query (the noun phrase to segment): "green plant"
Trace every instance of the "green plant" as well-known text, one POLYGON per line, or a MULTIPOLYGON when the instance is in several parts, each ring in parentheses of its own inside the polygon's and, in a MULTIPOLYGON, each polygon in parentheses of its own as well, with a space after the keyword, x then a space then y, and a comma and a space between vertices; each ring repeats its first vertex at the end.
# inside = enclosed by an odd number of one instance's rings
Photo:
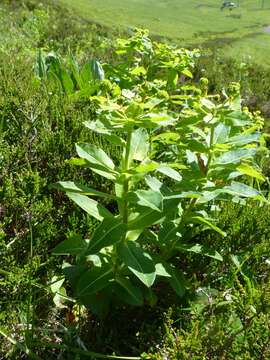
MULTIPOLYGON (((195 84, 180 84, 178 74, 184 73, 191 77, 190 71, 184 70, 191 64, 192 54, 187 62, 188 53, 175 49, 171 56, 168 47, 164 53, 159 44, 152 44, 143 32, 140 43, 132 38, 125 45, 127 60, 126 65, 121 64, 125 80, 129 68, 129 81, 119 82, 122 87, 128 84, 128 89, 122 88, 120 95, 94 98, 98 105, 98 120, 84 123, 87 128, 103 136, 113 145, 122 148, 122 158, 116 163, 100 148, 88 143, 76 144, 78 157, 70 160, 71 164, 85 167, 114 183, 114 193, 106 193, 78 183, 70 182, 60 182, 55 187, 65 191, 69 198, 100 223, 88 241, 78 235, 67 239, 54 249, 54 254, 73 255, 77 259, 75 264, 64 263, 63 271, 74 288, 75 297, 82 303, 89 306, 97 313, 103 313, 114 299, 134 305, 142 305, 144 300, 153 305, 156 301, 156 296, 151 286, 157 281, 167 280, 178 295, 183 296, 188 285, 183 273, 173 262, 185 252, 195 252, 222 261, 222 255, 214 249, 210 249, 192 241, 200 232, 210 229, 223 236, 227 235, 215 223, 213 216, 217 210, 219 201, 235 201, 244 204, 247 197, 259 201, 266 201, 258 190, 237 180, 243 176, 261 182, 265 179, 253 160, 262 140, 261 132, 261 119, 242 109, 238 83, 231 85, 223 101, 217 96, 208 96, 207 91, 207 79, 201 79, 198 89, 195 84), (92 198, 99 197, 111 203, 112 212, 92 198), (173 87, 171 81, 171 59, 175 63, 180 64, 173 68, 173 87), (145 63, 145 53, 152 52, 152 61, 145 63), (143 65, 144 70, 139 76, 133 69, 143 65), (155 73, 157 78, 158 89, 153 85, 155 73), (186 58, 181 67, 181 57, 184 53, 186 58), (136 63, 131 60, 136 51, 136 63)), ((117 67, 117 75, 122 75, 117 67)))
POLYGON ((85 96, 89 96, 95 94, 99 88, 99 82, 104 79, 104 72, 99 62, 94 60, 89 61, 83 65, 80 70, 78 63, 71 56, 66 66, 62 59, 54 53, 50 53, 45 56, 39 50, 35 66, 35 71, 38 78, 44 81, 49 85, 61 90, 66 95, 70 95, 75 94, 80 97, 85 96))

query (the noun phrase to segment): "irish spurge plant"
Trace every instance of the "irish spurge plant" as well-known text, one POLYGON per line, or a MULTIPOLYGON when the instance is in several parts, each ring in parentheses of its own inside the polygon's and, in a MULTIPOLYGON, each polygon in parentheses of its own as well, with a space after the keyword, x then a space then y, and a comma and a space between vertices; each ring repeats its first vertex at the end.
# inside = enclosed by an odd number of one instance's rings
MULTIPOLYGON (((207 79, 202 79, 199 85, 180 78, 185 72, 191 79, 192 73, 183 70, 192 66, 193 54, 187 62, 187 52, 181 67, 181 52, 173 51, 171 60, 167 50, 165 62, 160 46, 147 42, 147 49, 151 51, 157 79, 153 79, 153 69, 151 63, 146 66, 140 83, 137 75, 129 78, 127 90, 118 78, 118 86, 111 71, 109 83, 120 88, 118 95, 97 96, 93 99, 98 103, 97 120, 84 123, 88 129, 101 135, 114 146, 121 149, 122 156, 117 162, 112 160, 104 150, 88 143, 76 144, 78 158, 71 159, 72 164, 84 167, 113 183, 114 192, 106 193, 81 184, 68 181, 58 183, 56 187, 65 191, 69 198, 100 223, 88 239, 77 236, 68 238, 54 249, 54 254, 71 255, 75 258, 71 263, 65 263, 63 270, 74 290, 75 297, 94 311, 103 313, 112 301, 119 301, 134 305, 141 305, 146 301, 151 304, 156 302, 154 282, 167 281, 179 296, 183 296, 188 285, 180 267, 176 265, 186 252, 193 252, 222 261, 222 253, 195 242, 194 238, 202 231, 215 231, 220 236, 226 236, 222 229, 217 227, 213 218, 220 201, 235 201, 244 204, 248 198, 261 202, 265 201, 263 195, 249 184, 264 182, 264 178, 255 162, 255 155, 263 145, 262 136, 260 132, 261 119, 242 108, 238 84, 232 84, 229 90, 220 97, 207 95, 207 79), (110 212, 104 205, 103 199, 111 203, 110 212), (174 87, 170 81, 172 65, 174 73, 174 87)), ((136 67, 145 65, 143 51, 137 51, 136 67)), ((122 63, 125 79, 127 78, 126 68, 122 63)), ((128 67, 133 68, 128 56, 128 67)), ((118 66, 117 73, 119 78, 121 74, 118 66)))

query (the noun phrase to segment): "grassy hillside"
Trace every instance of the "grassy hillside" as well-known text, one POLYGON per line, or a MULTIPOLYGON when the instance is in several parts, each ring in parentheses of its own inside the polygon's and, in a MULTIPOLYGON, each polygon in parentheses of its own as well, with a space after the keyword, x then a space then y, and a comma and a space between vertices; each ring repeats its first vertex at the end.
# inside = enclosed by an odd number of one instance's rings
POLYGON ((220 11, 222 1, 216 0, 146 0, 68 0, 58 0, 65 4, 71 6, 83 15, 93 21, 113 27, 121 27, 138 26, 143 28, 147 28, 154 34, 180 40, 188 45, 207 45, 223 47, 226 54, 236 56, 245 59, 250 56, 261 63, 270 63, 269 57, 265 57, 265 53, 270 47, 270 34, 266 32, 267 25, 270 25, 270 0, 265 1, 264 9, 262 9, 260 0, 251 0, 239 1, 240 6, 231 11, 227 10, 220 11))

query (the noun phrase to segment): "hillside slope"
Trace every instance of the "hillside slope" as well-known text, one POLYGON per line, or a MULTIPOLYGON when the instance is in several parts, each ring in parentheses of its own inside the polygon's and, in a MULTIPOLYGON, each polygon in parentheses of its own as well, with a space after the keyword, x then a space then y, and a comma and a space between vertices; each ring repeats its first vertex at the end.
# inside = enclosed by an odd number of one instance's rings
POLYGON ((146 0, 57 0, 64 4, 72 7, 82 15, 92 21, 116 28, 126 28, 132 26, 147 28, 154 34, 179 40, 186 45, 200 45, 225 48, 225 54, 240 57, 246 61, 250 57, 254 58, 261 63, 270 62, 265 56, 265 51, 270 49, 270 35, 266 30, 270 22, 270 1, 265 1, 264 9, 261 8, 261 0, 255 0, 238 1, 241 5, 231 11, 227 9, 222 11, 220 7, 223 1, 211 0, 146 0))

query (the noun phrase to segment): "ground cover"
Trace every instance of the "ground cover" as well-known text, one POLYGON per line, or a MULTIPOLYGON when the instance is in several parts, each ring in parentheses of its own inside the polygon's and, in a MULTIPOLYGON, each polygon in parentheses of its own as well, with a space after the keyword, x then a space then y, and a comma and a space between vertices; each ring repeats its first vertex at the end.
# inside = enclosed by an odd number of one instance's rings
POLYGON ((214 0, 201 1, 197 0, 116 0, 60 0, 64 4, 70 6, 87 19, 114 28, 126 29, 135 26, 149 29, 152 34, 170 38, 189 46, 221 47, 225 56, 232 56, 243 61, 248 61, 249 57, 261 64, 270 64, 269 59, 266 53, 270 51, 270 36, 267 30, 270 20, 270 2, 265 0, 263 9, 261 0, 245 0, 237 2, 239 6, 231 11, 227 9, 220 11, 222 1, 214 0))

